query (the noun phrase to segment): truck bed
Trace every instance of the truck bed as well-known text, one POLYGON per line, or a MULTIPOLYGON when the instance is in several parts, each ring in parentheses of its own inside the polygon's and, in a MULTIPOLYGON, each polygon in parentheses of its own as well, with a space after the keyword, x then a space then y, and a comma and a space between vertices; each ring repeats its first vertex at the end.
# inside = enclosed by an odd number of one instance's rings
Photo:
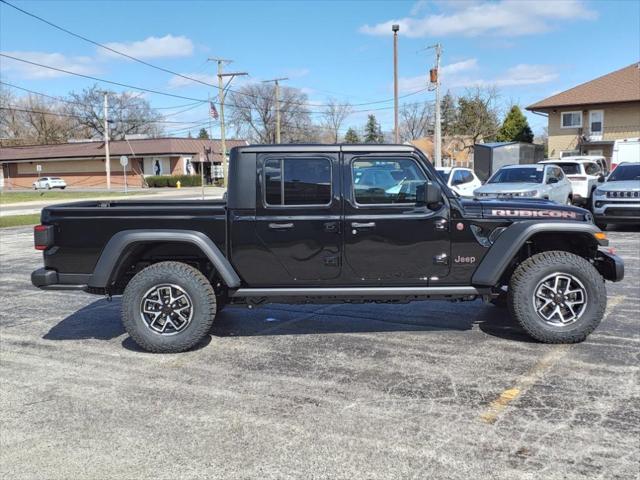
POLYGON ((91 274, 102 250, 113 235, 123 230, 140 229, 183 229, 202 232, 215 241, 222 251, 226 251, 226 202, 222 200, 162 200, 112 201, 101 200, 77 202, 46 207, 42 212, 41 223, 54 226, 55 249, 45 256, 45 266, 56 270, 60 273, 91 274))

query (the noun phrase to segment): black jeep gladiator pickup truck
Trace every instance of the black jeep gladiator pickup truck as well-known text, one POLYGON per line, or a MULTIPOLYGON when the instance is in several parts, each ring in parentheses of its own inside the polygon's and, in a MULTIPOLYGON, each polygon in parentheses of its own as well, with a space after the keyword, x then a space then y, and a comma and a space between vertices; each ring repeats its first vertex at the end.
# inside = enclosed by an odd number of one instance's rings
POLYGON ((605 234, 594 225, 589 211, 541 200, 462 201, 441 180, 427 158, 413 147, 398 145, 271 145, 238 147, 231 150, 227 201, 93 201, 54 206, 42 210, 41 224, 35 227, 35 247, 43 251, 45 267, 32 272, 32 284, 43 289, 79 289, 109 296, 122 294, 122 319, 128 333, 144 349, 156 352, 179 352, 196 345, 208 332, 219 309, 228 304, 255 306, 268 302, 404 302, 430 299, 475 300, 507 304, 512 316, 536 340, 554 343, 583 341, 602 319, 607 299, 604 280, 618 281, 623 278, 623 260, 601 248, 608 244, 605 234))

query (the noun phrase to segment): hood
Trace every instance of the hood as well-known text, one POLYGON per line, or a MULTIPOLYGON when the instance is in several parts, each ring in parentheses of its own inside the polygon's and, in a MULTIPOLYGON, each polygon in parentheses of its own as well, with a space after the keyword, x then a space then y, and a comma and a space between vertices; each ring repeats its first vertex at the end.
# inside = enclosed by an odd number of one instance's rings
POLYGON ((514 193, 525 192, 540 189, 542 185, 535 183, 495 183, 493 184, 486 184, 476 189, 475 192, 482 193, 490 193, 488 194, 497 193, 514 193))
POLYGON ((609 181, 602 184, 598 185, 598 189, 602 191, 640 191, 640 181, 636 180, 626 180, 624 181, 609 181))
POLYGON ((465 209, 473 212, 480 210, 483 218, 492 219, 531 220, 555 220, 592 221, 592 217, 589 211, 575 206, 563 205, 548 200, 536 199, 531 199, 505 200, 497 199, 495 200, 462 200, 461 203, 465 209))

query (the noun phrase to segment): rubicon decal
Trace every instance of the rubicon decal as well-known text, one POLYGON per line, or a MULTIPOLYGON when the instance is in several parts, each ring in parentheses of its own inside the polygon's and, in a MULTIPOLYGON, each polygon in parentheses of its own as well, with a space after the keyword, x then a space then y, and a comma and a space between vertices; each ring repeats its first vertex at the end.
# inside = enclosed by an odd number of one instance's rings
POLYGON ((572 211, 550 210, 526 210, 504 209, 491 209, 491 216, 508 217, 544 218, 573 219, 578 219, 578 213, 572 211))

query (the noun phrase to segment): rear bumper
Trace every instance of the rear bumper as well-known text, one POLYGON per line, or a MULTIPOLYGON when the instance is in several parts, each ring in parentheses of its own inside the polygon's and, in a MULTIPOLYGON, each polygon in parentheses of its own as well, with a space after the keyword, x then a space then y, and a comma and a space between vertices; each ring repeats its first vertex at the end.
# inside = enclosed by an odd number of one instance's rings
POLYGON ((36 287, 45 290, 86 290, 90 275, 82 274, 61 274, 51 269, 41 268, 32 272, 31 277, 31 282, 36 287))
POLYGON ((607 280, 614 282, 621 281, 624 277, 624 263, 621 257, 611 253, 600 250, 595 260, 595 266, 602 276, 607 280))

